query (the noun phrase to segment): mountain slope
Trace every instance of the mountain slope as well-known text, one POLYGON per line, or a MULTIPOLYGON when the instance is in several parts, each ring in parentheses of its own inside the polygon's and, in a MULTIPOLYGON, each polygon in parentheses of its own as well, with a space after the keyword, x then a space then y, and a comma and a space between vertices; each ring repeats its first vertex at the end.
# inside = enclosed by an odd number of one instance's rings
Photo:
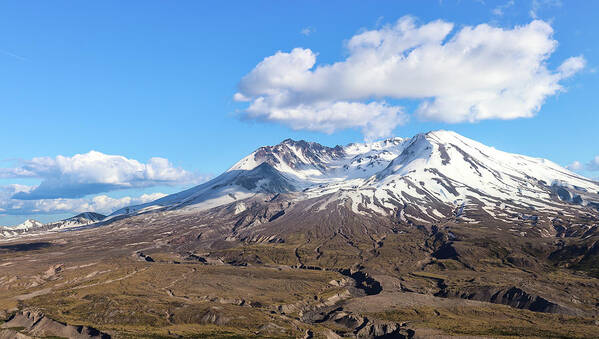
POLYGON ((554 235, 553 226, 559 217, 575 217, 599 208, 599 184, 567 170, 551 161, 503 152, 449 131, 434 131, 408 139, 394 138, 368 144, 353 144, 331 148, 311 142, 287 140, 278 145, 262 147, 241 160, 220 176, 206 183, 147 204, 125 208, 114 213, 111 217, 137 214, 157 210, 204 210, 241 201, 260 194, 292 194, 294 202, 313 200, 313 208, 325 210, 331 205, 350 205, 353 213, 396 216, 400 221, 414 223, 436 223, 450 219, 473 223, 494 219, 509 223, 520 221, 542 225, 546 236, 554 235))
POLYGON ((122 208, 109 216, 113 218, 159 210, 172 210, 186 207, 198 211, 230 203, 250 197, 256 194, 273 194, 300 191, 316 185, 325 185, 331 182, 341 182, 357 178, 368 178, 384 168, 401 153, 405 140, 399 137, 368 144, 351 144, 344 147, 338 146, 331 148, 313 142, 286 140, 279 145, 262 147, 241 160, 224 173, 205 183, 181 192, 170 195, 149 203, 122 208))
POLYGON ((96 223, 102 221, 106 216, 98 213, 92 212, 84 212, 75 216, 55 222, 50 223, 43 225, 51 230, 82 226, 96 223))
POLYGON ((374 177, 359 184, 356 190, 343 194, 351 200, 354 211, 360 213, 358 206, 382 213, 404 208, 408 205, 417 206, 422 213, 411 213, 419 220, 426 222, 436 222, 444 218, 463 215, 467 211, 509 221, 518 215, 563 212, 570 215, 587 207, 596 208, 599 200, 599 184, 567 170, 550 161, 499 151, 452 132, 437 131, 418 135, 411 139, 401 154, 374 177), (448 207, 458 210, 451 213, 444 212, 448 207), (362 203, 366 197, 371 203, 362 203))
POLYGON ((43 224, 43 223, 33 219, 29 219, 24 222, 14 227, 13 229, 17 230, 21 230, 26 231, 32 229, 38 228, 44 225, 43 224))
POLYGON ((95 224, 105 219, 105 216, 101 214, 93 212, 84 212, 72 217, 58 221, 44 224, 36 220, 30 219, 19 225, 12 227, 0 227, 0 238, 10 238, 25 235, 30 235, 45 232, 56 231, 90 225, 95 224))
POLYGON ((331 148, 313 142, 299 141, 288 139, 275 146, 266 146, 260 148, 237 163, 227 171, 250 170, 262 163, 267 163, 280 172, 308 186, 316 184, 340 181, 356 178, 367 178, 386 167, 388 163, 400 154, 403 149, 406 140, 401 138, 390 138, 382 141, 364 144, 350 144, 344 147, 338 146, 331 148))
POLYGON ((348 337, 398 337, 399 327, 411 336, 452 335, 531 337, 599 337, 595 321, 599 315, 598 278, 599 236, 598 184, 548 161, 502 152, 451 132, 435 131, 410 138, 332 148, 306 142, 287 140, 278 145, 262 147, 213 180, 147 204, 129 207, 87 227, 66 228, 78 232, 38 233, 23 239, 9 239, 0 246, 0 299, 19 301, 19 306, 42 307, 49 317, 66 323, 91 324, 100 329, 128 328, 126 335, 146 335, 146 330, 159 335, 201 336, 192 329, 244 329, 241 336, 290 337, 326 337, 334 333, 348 337), (130 324, 138 324, 143 333, 137 333, 130 324), (120 290, 135 291, 122 296, 120 290))
POLYGON ((249 170, 230 170, 210 181, 187 190, 167 196, 149 203, 123 208, 111 214, 109 218, 120 217, 159 210, 165 210, 180 209, 191 206, 196 212, 250 197, 258 193, 282 193, 296 190, 296 182, 277 171, 268 163, 264 162, 249 170))

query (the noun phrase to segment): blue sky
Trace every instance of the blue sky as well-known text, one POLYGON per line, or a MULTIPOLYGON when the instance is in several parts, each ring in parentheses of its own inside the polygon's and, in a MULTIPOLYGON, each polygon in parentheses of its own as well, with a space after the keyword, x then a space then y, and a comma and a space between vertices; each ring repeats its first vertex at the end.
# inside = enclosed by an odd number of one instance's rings
MULTIPOLYGON (((591 177, 599 177, 599 147, 597 106, 599 54, 597 42, 599 2, 543 0, 509 1, 432 0, 428 1, 256 1, 210 2, 188 1, 87 1, 3 1, 0 5, 0 188, 0 225, 16 224, 31 216, 45 222, 68 216, 86 207, 106 210, 128 203, 135 203, 186 188, 223 171, 259 146, 277 143, 286 138, 305 139, 331 145, 360 141, 370 132, 372 139, 384 135, 410 136, 428 130, 449 129, 502 150, 547 158, 591 177), (281 110, 282 118, 271 113, 282 108, 272 103, 250 115, 245 110, 266 92, 282 90, 270 80, 282 71, 270 68, 268 74, 247 78, 260 62, 280 51, 285 68, 294 48, 311 52, 315 60, 312 70, 337 62, 353 69, 351 39, 366 32, 392 32, 401 19, 410 21, 415 31, 437 20, 452 25, 442 45, 467 28, 483 25, 508 31, 529 25, 536 19, 552 30, 546 37, 557 44, 539 64, 560 79, 553 82, 562 88, 542 97, 538 109, 525 109, 522 103, 508 107, 524 117, 506 119, 494 104, 488 111, 451 121, 459 114, 452 96, 439 95, 449 89, 424 87, 416 94, 381 95, 402 85, 402 78, 393 78, 381 89, 359 87, 363 92, 354 91, 313 94, 305 91, 292 79, 297 107, 309 107, 301 118, 290 118, 290 110, 281 110), (334 103, 350 101, 359 111, 353 120, 330 120, 334 130, 316 127, 309 114, 321 117, 334 103), (363 117, 382 108, 360 106, 383 101, 389 114, 378 118, 382 122, 373 128, 360 125, 363 117), (569 57, 580 61, 571 73, 557 71, 569 57), (440 108, 438 113, 422 110, 422 102, 429 101, 440 108), (103 169, 117 167, 117 180, 107 181, 111 172, 103 169), (243 94, 249 102, 233 100, 236 93, 243 94), (389 132, 380 126, 395 126, 389 132)), ((447 65, 448 76, 472 93, 472 85, 491 76, 453 73, 447 65)), ((347 72, 320 78, 308 71, 309 78, 324 83, 346 78, 347 72)), ((484 61, 493 65, 519 57, 517 49, 507 59, 484 61)), ((418 74, 416 79, 427 79, 431 74, 418 74)))

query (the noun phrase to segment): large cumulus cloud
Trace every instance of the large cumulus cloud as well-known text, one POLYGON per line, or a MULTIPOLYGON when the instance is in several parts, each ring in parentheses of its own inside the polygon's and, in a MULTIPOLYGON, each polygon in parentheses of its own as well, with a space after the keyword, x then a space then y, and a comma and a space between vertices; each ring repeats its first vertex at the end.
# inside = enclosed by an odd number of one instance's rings
POLYGON ((441 121, 450 123, 478 121, 488 119, 510 119, 532 117, 539 111, 546 98, 559 92, 563 88, 560 82, 576 73, 585 66, 585 60, 581 55, 566 59, 555 69, 550 69, 546 63, 557 46, 552 27, 545 21, 535 20, 526 25, 509 28, 494 27, 488 24, 455 28, 453 23, 440 20, 420 24, 413 18, 406 15, 391 25, 357 34, 347 41, 347 58, 336 63, 316 65, 317 53, 309 49, 296 48, 288 52, 278 52, 266 58, 241 79, 234 100, 248 103, 243 113, 246 118, 281 123, 295 129, 315 130, 330 133, 340 129, 360 128, 367 139, 388 136, 395 127, 405 123, 408 119, 405 108, 396 103, 401 100, 417 100, 418 107, 415 113, 420 119, 441 121))

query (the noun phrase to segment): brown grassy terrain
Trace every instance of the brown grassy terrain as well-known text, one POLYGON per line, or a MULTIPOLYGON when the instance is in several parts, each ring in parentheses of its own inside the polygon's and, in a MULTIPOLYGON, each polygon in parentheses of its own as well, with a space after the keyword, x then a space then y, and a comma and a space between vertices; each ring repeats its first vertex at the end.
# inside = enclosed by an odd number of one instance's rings
POLYGON ((356 336, 360 330, 406 336, 454 335, 459 336, 586 338, 599 337, 599 279, 595 276, 597 256, 592 252, 599 235, 588 235, 584 240, 523 236, 516 232, 505 232, 506 225, 486 224, 473 225, 450 221, 443 225, 404 225, 382 218, 360 218, 341 209, 326 216, 310 215, 295 217, 291 214, 272 222, 265 221, 236 230, 237 220, 223 211, 216 210, 201 214, 142 215, 89 230, 48 234, 0 243, 0 317, 7 318, 19 310, 36 309, 55 320, 73 325, 88 325, 118 338, 233 337, 311 337, 356 336))

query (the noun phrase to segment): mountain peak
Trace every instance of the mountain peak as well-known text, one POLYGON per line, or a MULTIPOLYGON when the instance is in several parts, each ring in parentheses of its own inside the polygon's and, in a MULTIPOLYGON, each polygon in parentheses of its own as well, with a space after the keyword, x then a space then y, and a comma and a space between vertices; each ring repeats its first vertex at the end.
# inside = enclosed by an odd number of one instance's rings
POLYGON ((60 230, 85 226, 97 223, 105 219, 105 216, 101 214, 93 212, 84 212, 69 218, 45 224, 33 219, 29 219, 19 225, 12 227, 4 226, 0 226, 0 238, 9 238, 25 234, 33 234, 56 231, 60 230))
POLYGON ((83 212, 67 219, 61 220, 63 221, 76 220, 86 220, 90 222, 95 222, 103 220, 106 216, 102 214, 88 211, 89 212, 83 212))
POLYGON ((259 194, 297 192, 297 199, 324 197, 333 194, 356 212, 388 213, 409 205, 438 210, 436 214, 411 211, 421 219, 435 222, 437 218, 448 217, 456 207, 467 202, 478 205, 492 216, 507 216, 523 209, 551 209, 555 203, 575 203, 581 206, 597 206, 599 185, 548 161, 500 151, 448 130, 436 130, 418 134, 408 139, 395 137, 369 143, 353 143, 346 146, 326 147, 315 142, 287 139, 277 145, 261 147, 244 158, 222 175, 207 183, 153 202, 117 211, 112 215, 149 212, 164 209, 193 208, 204 209, 231 203, 259 194), (551 184, 557 181, 568 183, 557 186, 551 184))
POLYGON ((421 134, 424 134, 428 136, 449 136, 447 135, 454 136, 461 136, 460 134, 456 132, 451 130, 439 129, 437 130, 432 130, 421 134))
MULTIPOLYGON (((289 145, 293 146, 298 145, 303 145, 308 144, 308 142, 302 139, 298 140, 295 140, 291 138, 287 138, 278 144, 273 147, 284 145, 289 145)), ((264 146, 267 147, 269 146, 264 146)))
POLYGON ((322 168, 324 162, 345 156, 342 146, 337 146, 333 148, 321 145, 315 142, 308 142, 304 140, 297 141, 292 139, 287 139, 282 142, 273 146, 265 146, 261 147, 231 167, 228 171, 241 170, 251 170, 256 167, 265 162, 279 170, 287 171, 291 171, 310 166, 317 168, 322 168))
POLYGON ((12 228, 15 229, 22 230, 26 230, 43 226, 43 223, 40 222, 34 219, 27 219, 26 221, 12 228))
POLYGON ((459 140, 472 142, 476 142, 474 140, 464 136, 454 131, 440 129, 442 130, 436 130, 430 131, 423 134, 428 138, 433 139, 439 141, 452 141, 459 140))

